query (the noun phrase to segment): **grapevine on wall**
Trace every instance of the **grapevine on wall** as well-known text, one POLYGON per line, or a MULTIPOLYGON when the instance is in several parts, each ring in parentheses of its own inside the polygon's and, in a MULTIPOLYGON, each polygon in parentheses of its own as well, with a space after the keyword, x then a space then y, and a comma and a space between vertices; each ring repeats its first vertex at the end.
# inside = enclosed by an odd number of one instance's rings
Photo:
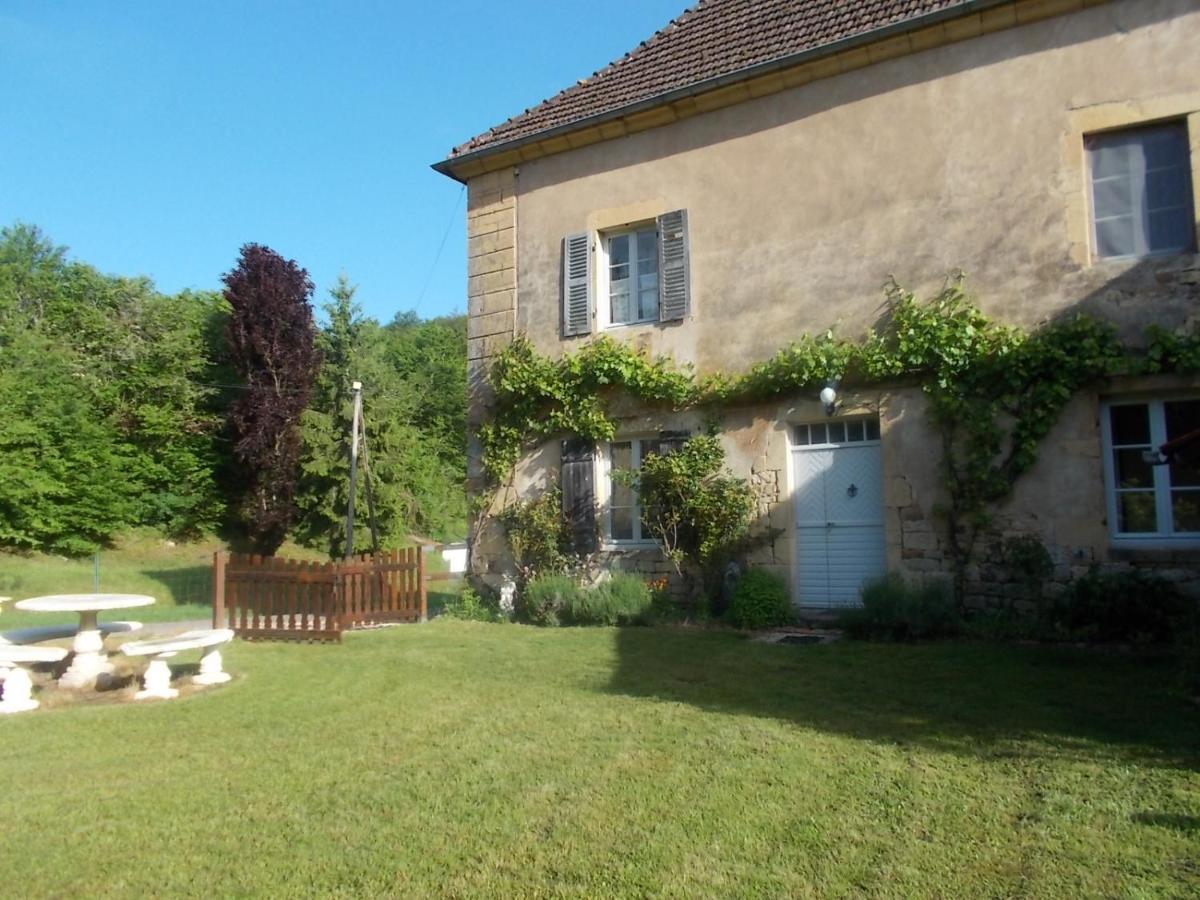
POLYGON ((888 314, 885 327, 856 342, 827 333, 804 336, 742 374, 701 373, 603 336, 558 360, 539 355, 525 336, 518 336, 494 361, 490 376, 495 395, 494 416, 479 429, 484 468, 492 486, 506 480, 525 448, 563 434, 602 442, 613 438, 616 426, 609 414, 609 402, 618 391, 650 405, 676 410, 700 409, 709 411, 814 392, 833 379, 856 386, 913 384, 923 389, 940 438, 946 502, 941 506, 958 593, 977 540, 988 526, 990 509, 1011 492, 1018 479, 1036 463, 1039 447, 1072 397, 1088 385, 1117 374, 1200 373, 1200 333, 1179 334, 1152 326, 1147 332, 1147 346, 1137 353, 1121 344, 1112 325, 1083 315, 1054 321, 1030 331, 990 320, 970 299, 958 274, 934 297, 923 302, 892 280, 885 286, 888 314))

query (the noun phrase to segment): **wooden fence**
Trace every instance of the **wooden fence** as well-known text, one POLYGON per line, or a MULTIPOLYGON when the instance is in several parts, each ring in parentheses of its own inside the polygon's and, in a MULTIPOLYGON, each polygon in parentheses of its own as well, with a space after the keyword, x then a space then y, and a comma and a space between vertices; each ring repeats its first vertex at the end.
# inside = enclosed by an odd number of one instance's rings
POLYGON ((427 576, 424 555, 420 547, 409 547, 374 556, 364 555, 340 562, 317 563, 220 551, 214 554, 213 587, 213 627, 228 627, 244 639, 340 641, 344 629, 390 623, 426 621, 427 613, 427 582, 436 576, 427 576))

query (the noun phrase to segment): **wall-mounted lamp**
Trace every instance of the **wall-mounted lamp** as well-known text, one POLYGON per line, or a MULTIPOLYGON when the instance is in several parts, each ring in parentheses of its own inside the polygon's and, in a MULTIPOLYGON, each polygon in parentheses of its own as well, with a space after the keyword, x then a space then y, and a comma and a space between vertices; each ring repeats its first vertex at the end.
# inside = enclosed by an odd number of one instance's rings
POLYGON ((836 388, 838 383, 836 380, 830 380, 820 392, 819 398, 824 407, 824 411, 827 416, 831 416, 835 413, 837 404, 838 396, 836 388))

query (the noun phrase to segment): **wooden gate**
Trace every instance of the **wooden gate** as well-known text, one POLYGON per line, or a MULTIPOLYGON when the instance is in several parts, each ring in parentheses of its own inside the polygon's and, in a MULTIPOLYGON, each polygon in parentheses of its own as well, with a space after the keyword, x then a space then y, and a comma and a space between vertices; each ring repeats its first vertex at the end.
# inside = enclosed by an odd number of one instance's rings
POLYGON ((427 579, 422 548, 412 546, 374 556, 364 555, 341 562, 318 563, 221 551, 214 553, 213 602, 213 627, 228 627, 244 639, 340 641, 343 629, 392 623, 425 621, 427 614, 427 579))

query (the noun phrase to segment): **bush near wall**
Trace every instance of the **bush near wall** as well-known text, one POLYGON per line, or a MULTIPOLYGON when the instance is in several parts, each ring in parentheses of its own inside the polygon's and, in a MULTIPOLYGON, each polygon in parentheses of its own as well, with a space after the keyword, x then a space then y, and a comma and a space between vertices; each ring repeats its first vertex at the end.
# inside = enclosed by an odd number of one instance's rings
POLYGON ((862 590, 862 608, 845 610, 840 617, 840 626, 852 638, 903 641, 952 637, 961 633, 963 624, 952 595, 947 586, 939 582, 911 583, 895 573, 866 584, 862 590))
POLYGON ((760 629, 787 624, 792 618, 791 598, 786 582, 776 574, 764 569, 750 569, 738 580, 727 614, 728 621, 736 627, 747 629, 760 629))
POLYGON ((574 625, 600 625, 604 626, 648 624, 655 618, 655 605, 652 591, 640 577, 625 573, 614 573, 610 578, 593 586, 583 586, 575 578, 565 575, 542 576, 532 579, 523 589, 518 606, 518 614, 523 621, 540 626, 574 625))

